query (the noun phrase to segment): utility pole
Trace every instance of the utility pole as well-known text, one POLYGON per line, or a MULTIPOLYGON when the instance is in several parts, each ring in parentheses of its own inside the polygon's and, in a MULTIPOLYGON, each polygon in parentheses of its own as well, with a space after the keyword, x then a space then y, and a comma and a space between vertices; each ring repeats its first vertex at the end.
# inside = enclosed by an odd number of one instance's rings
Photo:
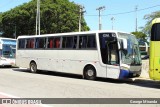
POLYGON ((103 29, 102 28, 101 19, 101 11, 105 9, 105 6, 103 6, 96 9, 97 10, 99 11, 99 30, 103 29))
POLYGON ((137 12, 138 6, 136 4, 135 11, 136 16, 135 23, 135 32, 137 32, 137 12))
POLYGON ((40 35, 40 0, 37 0, 37 8, 36 21, 36 36, 38 31, 38 35, 40 35))
POLYGON ((114 17, 111 18, 112 24, 112 31, 114 27, 113 28, 113 23, 115 19, 114 17))
POLYGON ((79 5, 80 9, 79 14, 79 32, 81 32, 81 22, 83 14, 87 11, 83 11, 84 7, 85 6, 79 5))

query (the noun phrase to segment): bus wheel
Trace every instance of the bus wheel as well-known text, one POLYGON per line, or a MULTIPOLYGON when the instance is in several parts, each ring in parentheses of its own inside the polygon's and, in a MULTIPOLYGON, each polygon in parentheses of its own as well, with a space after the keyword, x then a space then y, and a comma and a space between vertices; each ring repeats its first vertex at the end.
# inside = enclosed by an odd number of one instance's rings
POLYGON ((83 74, 85 79, 91 80, 95 80, 96 76, 96 72, 95 68, 91 66, 87 66, 84 70, 84 74, 83 74))
POLYGON ((31 62, 30 65, 30 70, 32 73, 36 73, 37 71, 37 66, 35 62, 31 62))

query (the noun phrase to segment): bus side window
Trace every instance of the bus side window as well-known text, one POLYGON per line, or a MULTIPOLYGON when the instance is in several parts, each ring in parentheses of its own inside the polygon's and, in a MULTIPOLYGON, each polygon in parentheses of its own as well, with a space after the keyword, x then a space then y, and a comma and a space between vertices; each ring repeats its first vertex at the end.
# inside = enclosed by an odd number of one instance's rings
POLYGON ((38 48, 39 48, 39 38, 36 38, 35 47, 38 48))
POLYGON ((25 47, 25 39, 19 39, 18 42, 18 48, 20 49, 24 49, 25 47))
POLYGON ((48 43, 47 46, 48 44, 47 48, 54 48, 54 38, 52 37, 53 38, 48 38, 48 43))
POLYGON ((79 49, 81 49, 82 45, 82 39, 83 38, 79 37, 79 49))
POLYGON ((29 48, 34 48, 34 39, 30 39, 30 44, 31 42, 30 46, 32 47, 29 48))
POLYGON ((79 39, 79 48, 81 49, 82 48, 86 48, 87 44, 87 36, 80 36, 79 39))
POLYGON ((77 36, 74 36, 74 39, 73 48, 77 48, 77 36))
POLYGON ((26 42, 26 48, 30 48, 30 39, 27 39, 26 42))
POLYGON ((50 40, 49 44, 50 46, 48 47, 53 48, 53 40, 50 40))
POLYGON ((88 36, 87 47, 88 48, 96 48, 96 44, 95 35, 90 35, 92 36, 88 36))
POLYGON ((60 48, 60 37, 59 37, 55 38, 54 44, 55 42, 55 48, 60 48))
POLYGON ((87 36, 83 36, 82 39, 82 48, 86 48, 87 44, 87 36))
POLYGON ((79 48, 81 49, 82 48, 86 49, 87 48, 96 48, 96 42, 95 35, 86 35, 84 36, 80 36, 79 39, 79 48))
POLYGON ((26 42, 26 48, 34 48, 34 39, 33 38, 31 39, 27 39, 26 42))
MULTIPOLYGON (((65 48, 66 46, 66 42, 67 38, 66 37, 62 37, 62 48, 65 48)), ((57 45, 57 42, 56 43, 57 45)))
POLYGON ((45 47, 46 43, 46 38, 36 38, 36 48, 45 48, 46 46, 45 47))
POLYGON ((66 48, 73 48, 73 43, 74 45, 73 38, 74 37, 67 37, 66 44, 66 48))

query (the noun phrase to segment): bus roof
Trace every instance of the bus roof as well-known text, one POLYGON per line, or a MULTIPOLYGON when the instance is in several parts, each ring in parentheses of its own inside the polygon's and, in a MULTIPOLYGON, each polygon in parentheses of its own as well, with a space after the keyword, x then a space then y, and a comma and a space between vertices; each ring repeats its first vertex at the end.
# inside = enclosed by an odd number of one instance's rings
POLYGON ((160 18, 156 18, 152 21, 152 25, 155 23, 160 23, 160 18))
POLYGON ((0 37, 0 40, 15 40, 17 39, 9 38, 0 37))
POLYGON ((119 32, 129 34, 131 33, 121 32, 123 31, 109 30, 98 30, 96 31, 90 31, 78 32, 74 32, 60 33, 47 34, 37 35, 23 35, 18 37, 17 39, 21 38, 25 38, 36 37, 40 37, 44 36, 48 37, 51 36, 55 36, 68 35, 74 35, 87 34, 100 33, 107 32, 118 33, 119 32))
POLYGON ((0 44, 5 44, 12 45, 16 45, 16 39, 8 38, 0 38, 0 44))

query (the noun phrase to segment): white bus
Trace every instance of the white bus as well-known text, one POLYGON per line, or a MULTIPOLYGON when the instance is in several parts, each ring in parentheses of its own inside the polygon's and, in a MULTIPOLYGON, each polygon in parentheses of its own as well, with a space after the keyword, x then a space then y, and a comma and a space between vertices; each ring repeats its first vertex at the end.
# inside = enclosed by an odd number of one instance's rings
POLYGON ((141 56, 148 55, 149 55, 149 43, 147 41, 139 40, 138 39, 140 51, 141 52, 141 56))
POLYGON ((20 67, 30 68, 30 71, 35 73, 38 70, 43 70, 61 72, 67 73, 78 74, 82 75, 85 79, 95 79, 96 77, 111 78, 121 79, 130 77, 139 76, 141 72, 141 60, 138 42, 134 35, 122 32, 103 30, 105 31, 100 31, 78 32, 71 33, 51 34, 40 35, 34 36, 36 35, 30 36, 19 36, 17 40, 16 57, 16 65, 20 67))
POLYGON ((16 44, 16 39, 6 38, 0 38, 0 66, 14 66, 15 64, 15 58, 16 44))

